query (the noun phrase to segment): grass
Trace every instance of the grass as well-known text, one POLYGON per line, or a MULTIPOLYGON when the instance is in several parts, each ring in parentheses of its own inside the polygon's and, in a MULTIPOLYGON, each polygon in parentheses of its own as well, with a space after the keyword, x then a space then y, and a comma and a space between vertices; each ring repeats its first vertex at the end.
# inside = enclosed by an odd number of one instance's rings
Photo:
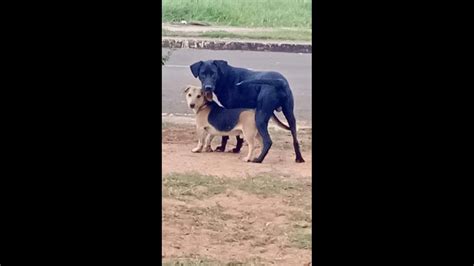
MULTIPOLYGON (((224 178, 208 175, 204 175, 194 172, 187 173, 174 173, 163 176, 162 196, 166 198, 173 198, 191 203, 194 199, 201 200, 219 194, 237 190, 262 197, 283 196, 288 204, 292 209, 284 212, 290 222, 286 225, 269 229, 265 238, 257 237, 249 230, 251 225, 242 224, 242 230, 227 235, 224 241, 231 242, 251 241, 254 247, 264 247, 274 242, 276 236, 287 235, 287 245, 301 249, 311 249, 312 245, 311 238, 312 234, 311 197, 311 190, 306 183, 296 182, 284 180, 280 177, 271 175, 264 175, 242 179, 224 178), (250 226, 246 230, 244 226, 250 226)), ((184 206, 179 207, 179 212, 188 214, 194 217, 204 217, 208 219, 202 226, 207 229, 222 234, 227 221, 237 219, 234 214, 228 214, 226 209, 218 204, 214 206, 206 207, 192 206, 194 207, 184 206)), ((214 264, 217 263, 197 259, 186 261, 174 261, 164 265, 240 265, 239 262, 214 264)), ((244 265, 249 265, 247 260, 244 265)))
POLYGON ((278 195, 294 193, 311 193, 310 191, 306 191, 303 184, 282 180, 280 178, 267 175, 243 179, 224 179, 213 176, 191 172, 189 173, 175 173, 169 174, 163 177, 162 193, 163 197, 169 197, 184 200, 191 198, 201 199, 213 196, 224 192, 228 189, 237 189, 252 194, 258 195, 264 197, 268 197, 274 195, 278 195))
POLYGON ((278 178, 270 176, 260 176, 256 177, 248 178, 238 182, 233 185, 238 189, 244 191, 251 194, 255 194, 260 196, 267 197, 274 195, 278 195, 285 194, 293 192, 298 192, 302 190, 301 184, 282 180, 278 178))
POLYGON ((308 28, 312 28, 311 13, 312 0, 243 0, 239 1, 229 0, 163 0, 162 5, 162 22, 178 22, 182 20, 206 22, 215 25, 220 25, 250 27, 285 27, 308 28))
MULTIPOLYGON (((280 149, 294 151, 293 141, 291 133, 288 131, 279 129, 277 130, 273 128, 269 128, 269 132, 273 142, 273 148, 278 148, 280 149)), ((304 152, 307 151, 311 151, 312 147, 311 145, 312 141, 312 129, 308 128, 306 129, 298 129, 297 135, 299 142, 300 146, 300 150, 304 152)), ((285 123, 287 121, 283 120, 285 123)))
POLYGON ((165 262, 161 262, 163 266, 216 266, 220 265, 231 266, 254 265, 262 265, 262 263, 256 258, 243 262, 230 262, 224 263, 224 262, 211 259, 203 258, 198 258, 192 259, 188 258, 185 258, 181 259, 173 259, 169 261, 165 262))
POLYGON ((193 172, 183 174, 170 174, 163 177, 162 186, 162 193, 163 197, 170 197, 185 200, 189 196, 200 199, 218 194, 224 192, 228 186, 224 181, 213 176, 203 175, 193 172))
POLYGON ((217 31, 199 32, 195 32, 173 31, 162 30, 162 36, 196 37, 219 38, 251 39, 266 40, 282 40, 305 41, 311 41, 311 29, 298 29, 294 30, 284 29, 277 29, 273 31, 237 32, 217 31))
POLYGON ((199 266, 218 265, 223 265, 218 261, 205 258, 200 258, 192 259, 188 258, 184 258, 182 259, 173 259, 172 261, 162 262, 162 266, 199 266))
POLYGON ((311 228, 298 228, 294 230, 293 230, 290 235, 290 240, 292 244, 292 246, 303 249, 311 249, 312 247, 312 241, 311 237, 312 231, 311 233, 311 228))

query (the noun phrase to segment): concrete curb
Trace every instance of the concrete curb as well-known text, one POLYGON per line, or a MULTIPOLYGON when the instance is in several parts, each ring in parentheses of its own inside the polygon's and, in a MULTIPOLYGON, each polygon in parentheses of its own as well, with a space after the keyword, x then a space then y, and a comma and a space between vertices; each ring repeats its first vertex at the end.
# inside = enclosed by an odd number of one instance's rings
POLYGON ((211 39, 192 38, 172 37, 162 37, 162 48, 191 48, 198 49, 221 50, 236 50, 259 51, 281 52, 294 53, 312 53, 312 44, 308 43, 296 43, 288 42, 266 41, 244 40, 233 40, 211 39))

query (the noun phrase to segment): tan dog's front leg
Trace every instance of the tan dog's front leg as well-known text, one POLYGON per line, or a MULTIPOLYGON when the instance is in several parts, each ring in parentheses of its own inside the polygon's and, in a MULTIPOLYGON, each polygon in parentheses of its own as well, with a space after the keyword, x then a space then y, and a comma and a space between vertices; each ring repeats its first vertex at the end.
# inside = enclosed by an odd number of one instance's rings
POLYGON ((192 148, 192 152, 196 153, 201 152, 201 151, 203 147, 204 142, 207 135, 207 132, 203 129, 198 129, 197 131, 198 141, 198 145, 193 150, 192 148))
POLYGON ((214 137, 213 135, 209 134, 208 134, 206 138, 204 148, 205 146, 205 151, 208 152, 213 152, 212 148, 211 147, 211 143, 214 137))

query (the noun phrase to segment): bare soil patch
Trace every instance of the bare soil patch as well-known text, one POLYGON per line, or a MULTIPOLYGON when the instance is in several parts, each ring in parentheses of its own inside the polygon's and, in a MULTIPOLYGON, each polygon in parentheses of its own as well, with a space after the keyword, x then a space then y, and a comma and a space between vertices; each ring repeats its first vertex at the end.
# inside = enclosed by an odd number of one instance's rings
MULTIPOLYGON (((298 131, 298 135, 301 145, 302 153, 305 163, 294 163, 295 156, 293 147, 291 134, 289 132, 270 128, 270 132, 273 142, 272 147, 262 164, 248 163, 241 160, 245 157, 248 150, 245 144, 240 153, 221 152, 201 153, 195 154, 190 151, 197 145, 195 128, 193 125, 183 124, 168 124, 162 131, 162 148, 163 174, 196 171, 203 174, 233 177, 241 177, 252 176, 260 174, 266 174, 279 175, 283 178, 309 178, 311 175, 312 157, 311 150, 311 130, 306 129, 298 131)), ((235 138, 230 138, 227 145, 226 150, 230 150, 235 147, 236 143, 235 138)), ((212 147, 214 148, 220 145, 221 137, 216 137, 213 141, 212 147)), ((259 154, 259 150, 254 154, 259 154)))
MULTIPOLYGON (((291 143, 291 137, 284 132, 273 130, 271 133, 274 144, 263 164, 246 163, 240 160, 248 152, 245 145, 240 154, 228 153, 192 153, 191 149, 196 145, 195 127, 189 124, 166 124, 163 129, 162 144, 163 171, 162 190, 163 195, 162 216, 163 229, 162 260, 164 265, 307 265, 311 260, 311 186, 311 130, 302 130, 299 134, 306 163, 298 164, 294 162, 294 152, 291 143)), ((232 149, 235 145, 235 138, 228 141, 228 150, 232 149)), ((219 144, 221 138, 216 138, 213 148, 219 144)))

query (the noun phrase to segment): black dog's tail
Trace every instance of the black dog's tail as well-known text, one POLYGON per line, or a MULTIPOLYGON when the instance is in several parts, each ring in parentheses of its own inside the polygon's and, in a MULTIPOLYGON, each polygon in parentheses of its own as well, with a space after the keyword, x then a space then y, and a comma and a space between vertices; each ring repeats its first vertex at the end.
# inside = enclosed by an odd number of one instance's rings
MULTIPOLYGON (((250 84, 256 84, 271 85, 277 87, 282 87, 288 86, 288 84, 285 80, 281 79, 253 79, 251 80, 245 80, 240 82, 236 84, 236 86, 240 86, 250 84)), ((273 113, 271 118, 274 120, 279 127, 287 130, 291 129, 286 125, 281 122, 274 113, 273 113)), ((281 111, 281 107, 277 107, 277 111, 281 111)))

